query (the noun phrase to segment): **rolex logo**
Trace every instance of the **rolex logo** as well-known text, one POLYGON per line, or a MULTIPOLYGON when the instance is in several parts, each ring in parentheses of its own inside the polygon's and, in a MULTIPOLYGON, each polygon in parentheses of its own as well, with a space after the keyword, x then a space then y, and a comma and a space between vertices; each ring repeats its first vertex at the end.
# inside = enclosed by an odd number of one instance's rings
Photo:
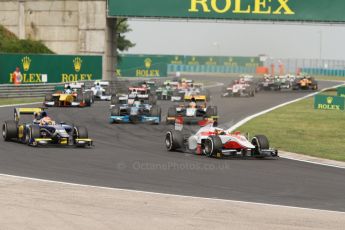
POLYGON ((82 62, 81 58, 77 57, 73 60, 74 66, 74 68, 76 72, 79 72, 81 70, 82 62))
POLYGON ((27 56, 25 56, 22 60, 23 67, 24 71, 28 71, 30 69, 31 59, 27 56))
POLYGON ((330 104, 334 103, 333 102, 333 97, 328 97, 327 99, 327 103, 330 104))
POLYGON ((145 67, 149 69, 150 68, 152 64, 152 60, 150 58, 146 58, 144 61, 145 67))

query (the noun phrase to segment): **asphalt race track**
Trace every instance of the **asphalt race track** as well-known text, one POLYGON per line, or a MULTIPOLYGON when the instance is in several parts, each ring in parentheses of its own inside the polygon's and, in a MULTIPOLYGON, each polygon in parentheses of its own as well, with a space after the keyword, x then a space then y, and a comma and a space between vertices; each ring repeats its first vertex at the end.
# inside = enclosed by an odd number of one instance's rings
MULTIPOLYGON (((56 120, 87 126, 89 130, 89 136, 94 139, 95 147, 90 149, 58 148, 42 147, 36 148, 12 142, 8 143, 1 140, 0 159, 0 173, 67 182, 100 186, 203 197, 227 199, 312 208, 340 211, 345 211, 345 170, 283 159, 271 160, 242 160, 212 159, 184 153, 170 153, 165 150, 164 141, 164 134, 169 127, 164 124, 156 126, 148 125, 108 124, 109 108, 109 102, 96 102, 92 108, 50 108, 47 113, 56 120)), ((220 87, 211 89, 212 95, 212 104, 218 105, 221 124, 225 124, 229 126, 247 116, 290 100, 298 98, 307 94, 306 92, 265 92, 257 94, 254 98, 220 98, 220 87)), ((0 121, 12 119, 13 115, 13 108, 0 108, 0 121)), ((161 104, 164 117, 171 102, 165 102, 161 104)), ((328 87, 337 84, 330 82, 320 82, 320 88, 328 87)), ((230 80, 225 78, 213 78, 212 81, 224 82, 230 80)))

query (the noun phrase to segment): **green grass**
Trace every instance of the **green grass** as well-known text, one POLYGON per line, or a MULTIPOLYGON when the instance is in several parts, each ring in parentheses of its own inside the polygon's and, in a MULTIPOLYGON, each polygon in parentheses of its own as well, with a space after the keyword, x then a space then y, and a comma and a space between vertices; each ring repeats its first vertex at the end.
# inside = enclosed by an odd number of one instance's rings
MULTIPOLYGON (((317 157, 341 161, 345 161, 345 140, 344 136, 345 118, 345 111, 336 111, 314 110, 313 105, 314 101, 312 97, 281 108, 259 117, 251 121, 239 128, 240 131, 252 134, 264 134, 269 138, 271 146, 278 149, 317 157)), ((334 92, 328 92, 327 94, 334 95, 334 92)))
POLYGON ((28 103, 39 102, 43 102, 44 99, 40 97, 36 97, 38 98, 0 98, 0 105, 6 105, 19 104, 28 103))
POLYGON ((0 24, 0 52, 7 53, 53 53, 50 49, 45 46, 42 42, 29 39, 25 39, 21 40, 17 38, 14 34, 9 31, 4 27, 0 24))

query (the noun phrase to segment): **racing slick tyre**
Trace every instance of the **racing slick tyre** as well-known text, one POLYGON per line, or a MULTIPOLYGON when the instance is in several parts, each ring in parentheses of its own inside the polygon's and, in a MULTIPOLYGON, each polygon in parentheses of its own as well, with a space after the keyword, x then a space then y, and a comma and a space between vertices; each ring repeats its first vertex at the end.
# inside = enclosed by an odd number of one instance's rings
POLYGON ((184 145, 184 139, 183 135, 181 131, 172 130, 167 132, 165 140, 166 147, 168 151, 174 151, 178 149, 183 149, 184 145))
POLYGON ((161 108, 157 106, 153 106, 150 111, 150 115, 153 117, 159 117, 159 121, 161 121, 161 108))
POLYGON ((252 139, 251 143, 255 146, 255 148, 253 152, 254 154, 254 156, 259 156, 260 158, 261 150, 267 149, 265 150, 269 149, 269 143, 268 138, 264 135, 255 135, 252 139))
POLYGON ((204 145, 204 154, 208 157, 212 157, 217 155, 217 153, 221 153, 222 147, 223 145, 221 140, 219 136, 210 136, 205 140, 204 145))
POLYGON ((9 120, 11 121, 5 121, 3 125, 2 130, 3 139, 6 141, 10 141, 12 139, 17 137, 18 136, 18 132, 17 123, 15 121, 9 120))
POLYGON ((111 98, 111 105, 117 105, 119 102, 119 98, 115 95, 113 94, 111 98))
POLYGON ((84 139, 88 138, 88 131, 86 127, 80 126, 76 126, 75 128, 74 126, 73 134, 73 138, 75 145, 76 143, 76 139, 80 139, 82 138, 84 139))
POLYGON ((85 93, 84 96, 84 101, 87 107, 88 106, 92 106, 90 105, 94 102, 92 102, 92 97, 91 93, 85 93))
POLYGON ((311 88, 313 90, 318 90, 318 85, 314 83, 312 83, 311 88))
POLYGON ((29 126, 28 129, 28 133, 26 135, 29 137, 27 138, 26 139, 26 144, 33 146, 35 146, 34 143, 35 138, 40 138, 41 134, 40 132, 40 128, 38 126, 32 125, 34 126, 29 126))
POLYGON ((166 124, 173 124, 176 122, 173 120, 168 120, 168 117, 175 117, 177 116, 176 109, 175 107, 170 107, 168 110, 166 124))

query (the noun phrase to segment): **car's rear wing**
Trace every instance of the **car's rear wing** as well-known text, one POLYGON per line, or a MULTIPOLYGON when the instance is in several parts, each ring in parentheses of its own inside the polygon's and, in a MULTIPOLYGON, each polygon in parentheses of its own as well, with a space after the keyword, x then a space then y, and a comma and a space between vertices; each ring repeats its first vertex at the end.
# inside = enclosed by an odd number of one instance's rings
POLYGON ((65 84, 65 88, 69 87, 68 86, 72 89, 81 89, 85 87, 85 84, 80 82, 72 82, 74 83, 69 83, 65 84))
POLYGON ((196 101, 206 101, 206 96, 204 95, 185 95, 184 98, 185 101, 191 101, 193 97, 195 100, 196 101))
POLYGON ((95 81, 94 84, 95 87, 97 84, 97 83, 101 86, 108 86, 111 84, 107 81, 95 81))
POLYGON ((14 117, 15 121, 19 121, 21 115, 34 115, 35 113, 39 113, 45 110, 45 108, 15 108, 14 111, 14 117))

